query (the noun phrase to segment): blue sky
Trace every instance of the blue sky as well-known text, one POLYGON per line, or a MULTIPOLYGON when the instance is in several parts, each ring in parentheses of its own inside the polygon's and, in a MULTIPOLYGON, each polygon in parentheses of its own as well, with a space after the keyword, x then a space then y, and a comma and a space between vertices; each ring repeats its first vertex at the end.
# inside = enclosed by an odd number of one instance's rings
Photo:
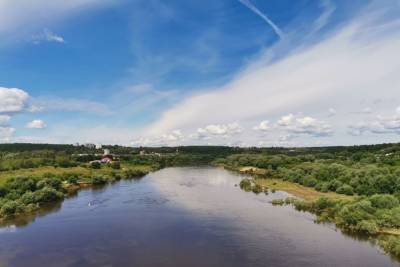
POLYGON ((84 142, 147 145, 219 144, 249 146, 297 146, 376 143, 398 141, 400 133, 400 2, 396 0, 371 1, 363 0, 348 1, 342 0, 237 0, 205 1, 120 0, 22 1, 0 0, 0 142, 39 142, 62 143, 84 142))

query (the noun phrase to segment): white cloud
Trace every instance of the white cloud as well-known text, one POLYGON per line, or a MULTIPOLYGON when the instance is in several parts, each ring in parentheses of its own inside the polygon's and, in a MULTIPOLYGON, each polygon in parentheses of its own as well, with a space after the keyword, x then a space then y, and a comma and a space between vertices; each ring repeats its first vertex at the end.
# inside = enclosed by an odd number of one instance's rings
POLYGON ((283 38, 284 34, 280 28, 265 14, 258 9, 254 4, 249 1, 251 0, 239 0, 239 2, 240 2, 247 7, 261 18, 269 25, 280 38, 283 38))
POLYGON ((34 120, 26 124, 26 128, 35 129, 42 129, 46 127, 46 123, 45 125, 44 121, 40 120, 34 120))
POLYGON ((295 134, 304 134, 316 137, 324 136, 328 136, 333 133, 332 126, 324 122, 308 116, 295 118, 294 114, 290 114, 282 117, 278 122, 278 125, 289 132, 295 134))
POLYGON ((28 93, 20 89, 14 88, 10 88, 0 87, 0 113, 13 113, 20 112, 27 108, 28 104, 29 97, 28 93))
POLYGON ((113 113, 105 104, 89 100, 74 98, 69 98, 47 97, 38 98, 34 99, 34 108, 32 112, 35 112, 45 110, 55 110, 72 111, 93 113, 103 115, 109 115, 113 113))
POLYGON ((171 142, 182 141, 184 137, 183 136, 182 132, 179 130, 175 130, 170 133, 165 134, 161 136, 161 139, 166 142, 171 142))
POLYGON ((240 126, 237 122, 233 122, 235 123, 225 124, 214 124, 208 125, 204 128, 198 128, 197 133, 208 136, 213 135, 211 136, 216 136, 229 137, 238 134, 242 132, 242 128, 240 126))
MULTIPOLYGON (((33 1, 29 0, 21 0, 17 1, 13 0, 0 0, 0 35, 7 36, 10 38, 17 38, 25 35, 29 32, 34 32, 45 26, 61 20, 69 16, 85 10, 108 5, 118 1, 108 0, 99 1, 95 0, 71 0, 67 1, 61 0, 54 0, 50 1, 46 0, 37 0, 33 1)), ((62 40, 57 38, 55 39, 62 40)))
POLYGON ((324 9, 323 10, 323 12, 314 23, 314 30, 312 31, 318 31, 324 27, 328 22, 330 18, 336 9, 336 7, 332 1, 330 0, 321 0, 320 3, 320 8, 324 9))
POLYGON ((396 109, 396 113, 400 115, 400 106, 396 109))
POLYGON ((277 124, 280 126, 289 126, 293 123, 294 119, 294 115, 293 114, 289 114, 287 115, 280 118, 282 119, 278 120, 277 124))
POLYGON ((4 126, 0 126, 0 142, 9 142, 14 134, 15 133, 15 129, 11 127, 4 126))
POLYGON ((6 115, 0 115, 0 125, 2 125, 10 121, 11 117, 12 116, 6 115))
POLYGON ((180 145, 184 140, 184 136, 180 130, 174 130, 174 131, 167 133, 165 133, 159 136, 147 137, 141 137, 131 142, 131 145, 136 146, 163 146, 176 145, 180 145))
MULTIPOLYGON (((161 133, 177 128, 190 132, 204 125, 217 124, 222 121, 236 121, 244 126, 257 123, 263 118, 278 118, 280 114, 287 114, 294 110, 301 110, 314 118, 321 114, 326 114, 327 107, 334 107, 342 112, 333 116, 329 124, 321 121, 308 119, 297 121, 292 114, 277 123, 282 127, 295 121, 296 127, 291 132, 300 134, 302 138, 325 135, 330 135, 333 131, 331 125, 335 125, 335 132, 342 134, 345 130, 350 119, 360 115, 351 112, 362 102, 372 104, 373 100, 384 97, 384 101, 398 101, 400 97, 396 85, 400 83, 400 22, 390 19, 396 16, 396 9, 390 5, 382 5, 373 10, 367 7, 365 13, 356 17, 349 23, 343 23, 340 28, 324 35, 324 39, 310 44, 303 44, 298 49, 282 56, 282 50, 292 44, 286 43, 285 39, 271 48, 267 49, 262 56, 240 72, 228 83, 218 88, 206 89, 187 98, 165 111, 159 119, 144 131, 151 133, 161 133), (270 61, 271 56, 275 59, 280 55, 279 59, 270 61), (395 16, 386 16, 388 12, 395 16)), ((333 143, 344 142, 355 143, 351 136, 340 135, 340 139, 331 139, 333 143)), ((242 137, 248 139, 247 135, 243 134, 242 137)), ((374 106, 374 110, 379 108, 374 106)))
POLYGON ((359 136, 367 132, 378 134, 385 134, 389 133, 396 134, 400 134, 400 114, 396 108, 396 114, 389 116, 378 116, 374 119, 369 121, 364 121, 353 124, 348 126, 348 132, 352 135, 359 136))
POLYGON ((33 36, 32 41, 36 44, 38 44, 45 41, 49 42, 64 43, 65 43, 65 41, 63 37, 54 33, 50 30, 46 28, 42 30, 42 32, 33 36))
POLYGON ((258 126, 253 127, 254 130, 263 131, 267 131, 271 129, 271 126, 269 121, 267 120, 263 120, 265 121, 261 121, 258 126))
POLYGON ((331 117, 336 115, 337 113, 337 111, 333 108, 331 108, 327 111, 329 112, 329 116, 331 117))

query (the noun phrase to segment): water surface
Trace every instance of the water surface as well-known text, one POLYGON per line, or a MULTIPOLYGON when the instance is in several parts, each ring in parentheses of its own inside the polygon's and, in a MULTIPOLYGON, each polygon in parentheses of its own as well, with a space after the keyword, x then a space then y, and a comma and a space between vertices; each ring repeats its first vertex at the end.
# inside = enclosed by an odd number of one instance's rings
POLYGON ((331 226, 314 224, 314 217, 310 214, 295 211, 292 207, 275 207, 270 204, 271 199, 285 197, 284 191, 268 195, 247 193, 234 186, 241 180, 241 176, 221 169, 205 168, 168 168, 148 175, 140 180, 119 182, 101 189, 81 191, 76 197, 65 200, 62 204, 55 205, 50 213, 44 214, 27 223, 31 218, 16 223, 21 226, 11 225, 0 229, 0 266, 29 266, 33 267, 70 266, 211 266, 228 267, 259 266, 400 266, 400 265, 369 242, 357 240, 343 234, 331 226))

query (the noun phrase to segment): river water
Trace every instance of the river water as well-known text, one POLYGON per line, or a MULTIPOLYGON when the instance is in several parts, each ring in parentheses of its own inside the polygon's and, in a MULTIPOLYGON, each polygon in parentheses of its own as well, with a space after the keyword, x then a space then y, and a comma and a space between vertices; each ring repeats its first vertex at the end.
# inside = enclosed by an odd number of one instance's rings
POLYGON ((281 198, 287 195, 282 191, 270 195, 246 193, 236 186, 242 178, 240 175, 216 168, 200 167, 202 168, 168 168, 150 174, 139 180, 123 181, 101 188, 80 191, 77 196, 67 199, 62 203, 43 211, 35 217, 25 218, 0 228, 0 266, 42 267, 61 266, 169 266, 173 267, 206 266, 230 267, 257 266, 354 266, 367 267, 400 266, 398 262, 385 255, 375 246, 369 242, 346 236, 332 226, 315 224, 313 215, 296 211, 292 207, 271 206, 270 201, 274 198, 281 198))

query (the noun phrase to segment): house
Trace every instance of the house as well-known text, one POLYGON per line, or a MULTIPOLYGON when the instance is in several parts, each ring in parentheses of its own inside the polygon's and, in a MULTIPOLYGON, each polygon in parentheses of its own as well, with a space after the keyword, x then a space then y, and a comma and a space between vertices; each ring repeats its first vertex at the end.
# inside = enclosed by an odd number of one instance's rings
POLYGON ((101 161, 101 163, 106 164, 111 163, 113 161, 114 157, 111 155, 103 155, 101 161))

